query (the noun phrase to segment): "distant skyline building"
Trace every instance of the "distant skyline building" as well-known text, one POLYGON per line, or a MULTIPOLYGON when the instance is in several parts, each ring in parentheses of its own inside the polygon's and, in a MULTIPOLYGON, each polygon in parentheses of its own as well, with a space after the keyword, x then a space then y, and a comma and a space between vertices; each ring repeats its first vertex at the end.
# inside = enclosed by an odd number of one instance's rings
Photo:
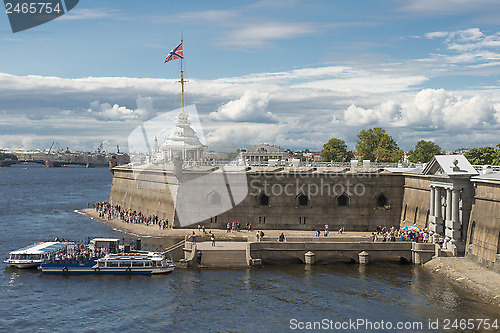
POLYGON ((266 144, 260 144, 255 146, 247 148, 245 152, 242 152, 242 157, 243 161, 248 162, 264 162, 270 159, 289 159, 289 154, 282 148, 273 146, 266 144))

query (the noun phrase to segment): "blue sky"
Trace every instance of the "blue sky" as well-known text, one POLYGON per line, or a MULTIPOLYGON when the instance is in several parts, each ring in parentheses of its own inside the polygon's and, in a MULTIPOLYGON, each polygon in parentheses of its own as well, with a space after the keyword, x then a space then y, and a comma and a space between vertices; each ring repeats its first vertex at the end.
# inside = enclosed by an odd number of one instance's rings
POLYGON ((433 140, 447 150, 499 144, 500 114, 499 74, 500 54, 500 2, 493 0, 286 1, 140 1, 82 0, 71 12, 55 20, 23 32, 12 34, 6 13, 0 15, 0 147, 46 148, 54 140, 73 149, 90 149, 103 140, 112 148, 118 144, 125 148, 128 134, 143 121, 179 107, 178 61, 163 64, 164 58, 184 35, 185 68, 188 79, 186 103, 196 105, 209 145, 230 141, 240 147, 266 142, 294 149, 318 149, 333 136, 343 139, 353 149, 359 129, 380 126, 386 128, 404 150, 412 149, 419 139, 433 140))

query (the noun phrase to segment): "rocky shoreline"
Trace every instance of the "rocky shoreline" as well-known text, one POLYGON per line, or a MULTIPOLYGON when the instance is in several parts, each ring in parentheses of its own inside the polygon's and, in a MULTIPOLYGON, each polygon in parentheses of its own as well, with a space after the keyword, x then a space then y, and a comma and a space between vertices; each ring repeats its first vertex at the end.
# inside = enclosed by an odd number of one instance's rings
POLYGON ((481 298, 495 306, 500 306, 500 275, 480 265, 465 257, 437 257, 428 262, 423 265, 424 269, 431 273, 442 277, 447 281, 464 290, 481 298))

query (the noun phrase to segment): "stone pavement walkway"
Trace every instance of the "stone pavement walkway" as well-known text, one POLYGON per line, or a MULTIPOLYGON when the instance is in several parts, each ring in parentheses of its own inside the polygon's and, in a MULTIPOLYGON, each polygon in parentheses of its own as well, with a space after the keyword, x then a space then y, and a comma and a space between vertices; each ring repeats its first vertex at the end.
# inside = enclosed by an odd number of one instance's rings
MULTIPOLYGON (((201 234, 196 227, 180 229, 181 228, 167 229, 159 229, 157 225, 153 225, 147 226, 143 224, 126 223, 115 217, 110 220, 98 217, 98 212, 93 208, 79 210, 78 213, 109 225, 111 227, 141 236, 183 238, 187 235, 191 235, 193 230, 197 236, 201 234)), ((255 236, 258 229, 254 229, 251 231, 242 230, 238 232, 228 232, 224 229, 215 229, 206 227, 206 233, 210 231, 215 234, 216 242, 222 240, 247 241, 248 236, 255 236)), ((287 237, 314 237, 316 231, 298 230, 264 230, 266 237, 278 238, 280 233, 284 232, 287 237)), ((331 231, 328 238, 370 237, 372 232, 354 232, 348 231, 340 235, 335 231, 331 231)))

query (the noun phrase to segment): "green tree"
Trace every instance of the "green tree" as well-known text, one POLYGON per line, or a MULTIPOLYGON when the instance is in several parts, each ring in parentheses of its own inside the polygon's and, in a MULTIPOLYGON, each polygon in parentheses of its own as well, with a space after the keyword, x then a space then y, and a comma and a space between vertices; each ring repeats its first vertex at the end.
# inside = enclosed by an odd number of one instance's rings
POLYGON ((478 148, 473 148, 464 154, 464 155, 472 165, 492 165, 497 156, 498 152, 499 151, 492 147, 482 147, 478 148))
POLYGON ((495 154, 494 152, 493 158, 492 165, 500 165, 500 145, 499 143, 496 147, 495 154))
POLYGON ((356 146, 358 156, 362 156, 363 159, 369 160, 375 162, 398 162, 404 154, 402 150, 398 146, 395 140, 389 135, 387 133, 385 129, 378 127, 366 130, 362 130, 357 134, 358 140, 356 146))
POLYGON ((8 153, 0 153, 0 160, 9 159, 17 161, 18 159, 14 154, 8 153))
POLYGON ((413 149, 408 152, 408 158, 410 162, 415 163, 421 162, 425 163, 429 162, 434 155, 440 155, 444 153, 441 149, 439 145, 436 144, 431 141, 420 140, 413 149))
POLYGON ((346 161, 351 159, 353 155, 351 151, 347 152, 347 146, 345 143, 345 141, 337 138, 333 138, 323 145, 323 149, 320 155, 323 161, 330 161, 339 162, 346 161))

